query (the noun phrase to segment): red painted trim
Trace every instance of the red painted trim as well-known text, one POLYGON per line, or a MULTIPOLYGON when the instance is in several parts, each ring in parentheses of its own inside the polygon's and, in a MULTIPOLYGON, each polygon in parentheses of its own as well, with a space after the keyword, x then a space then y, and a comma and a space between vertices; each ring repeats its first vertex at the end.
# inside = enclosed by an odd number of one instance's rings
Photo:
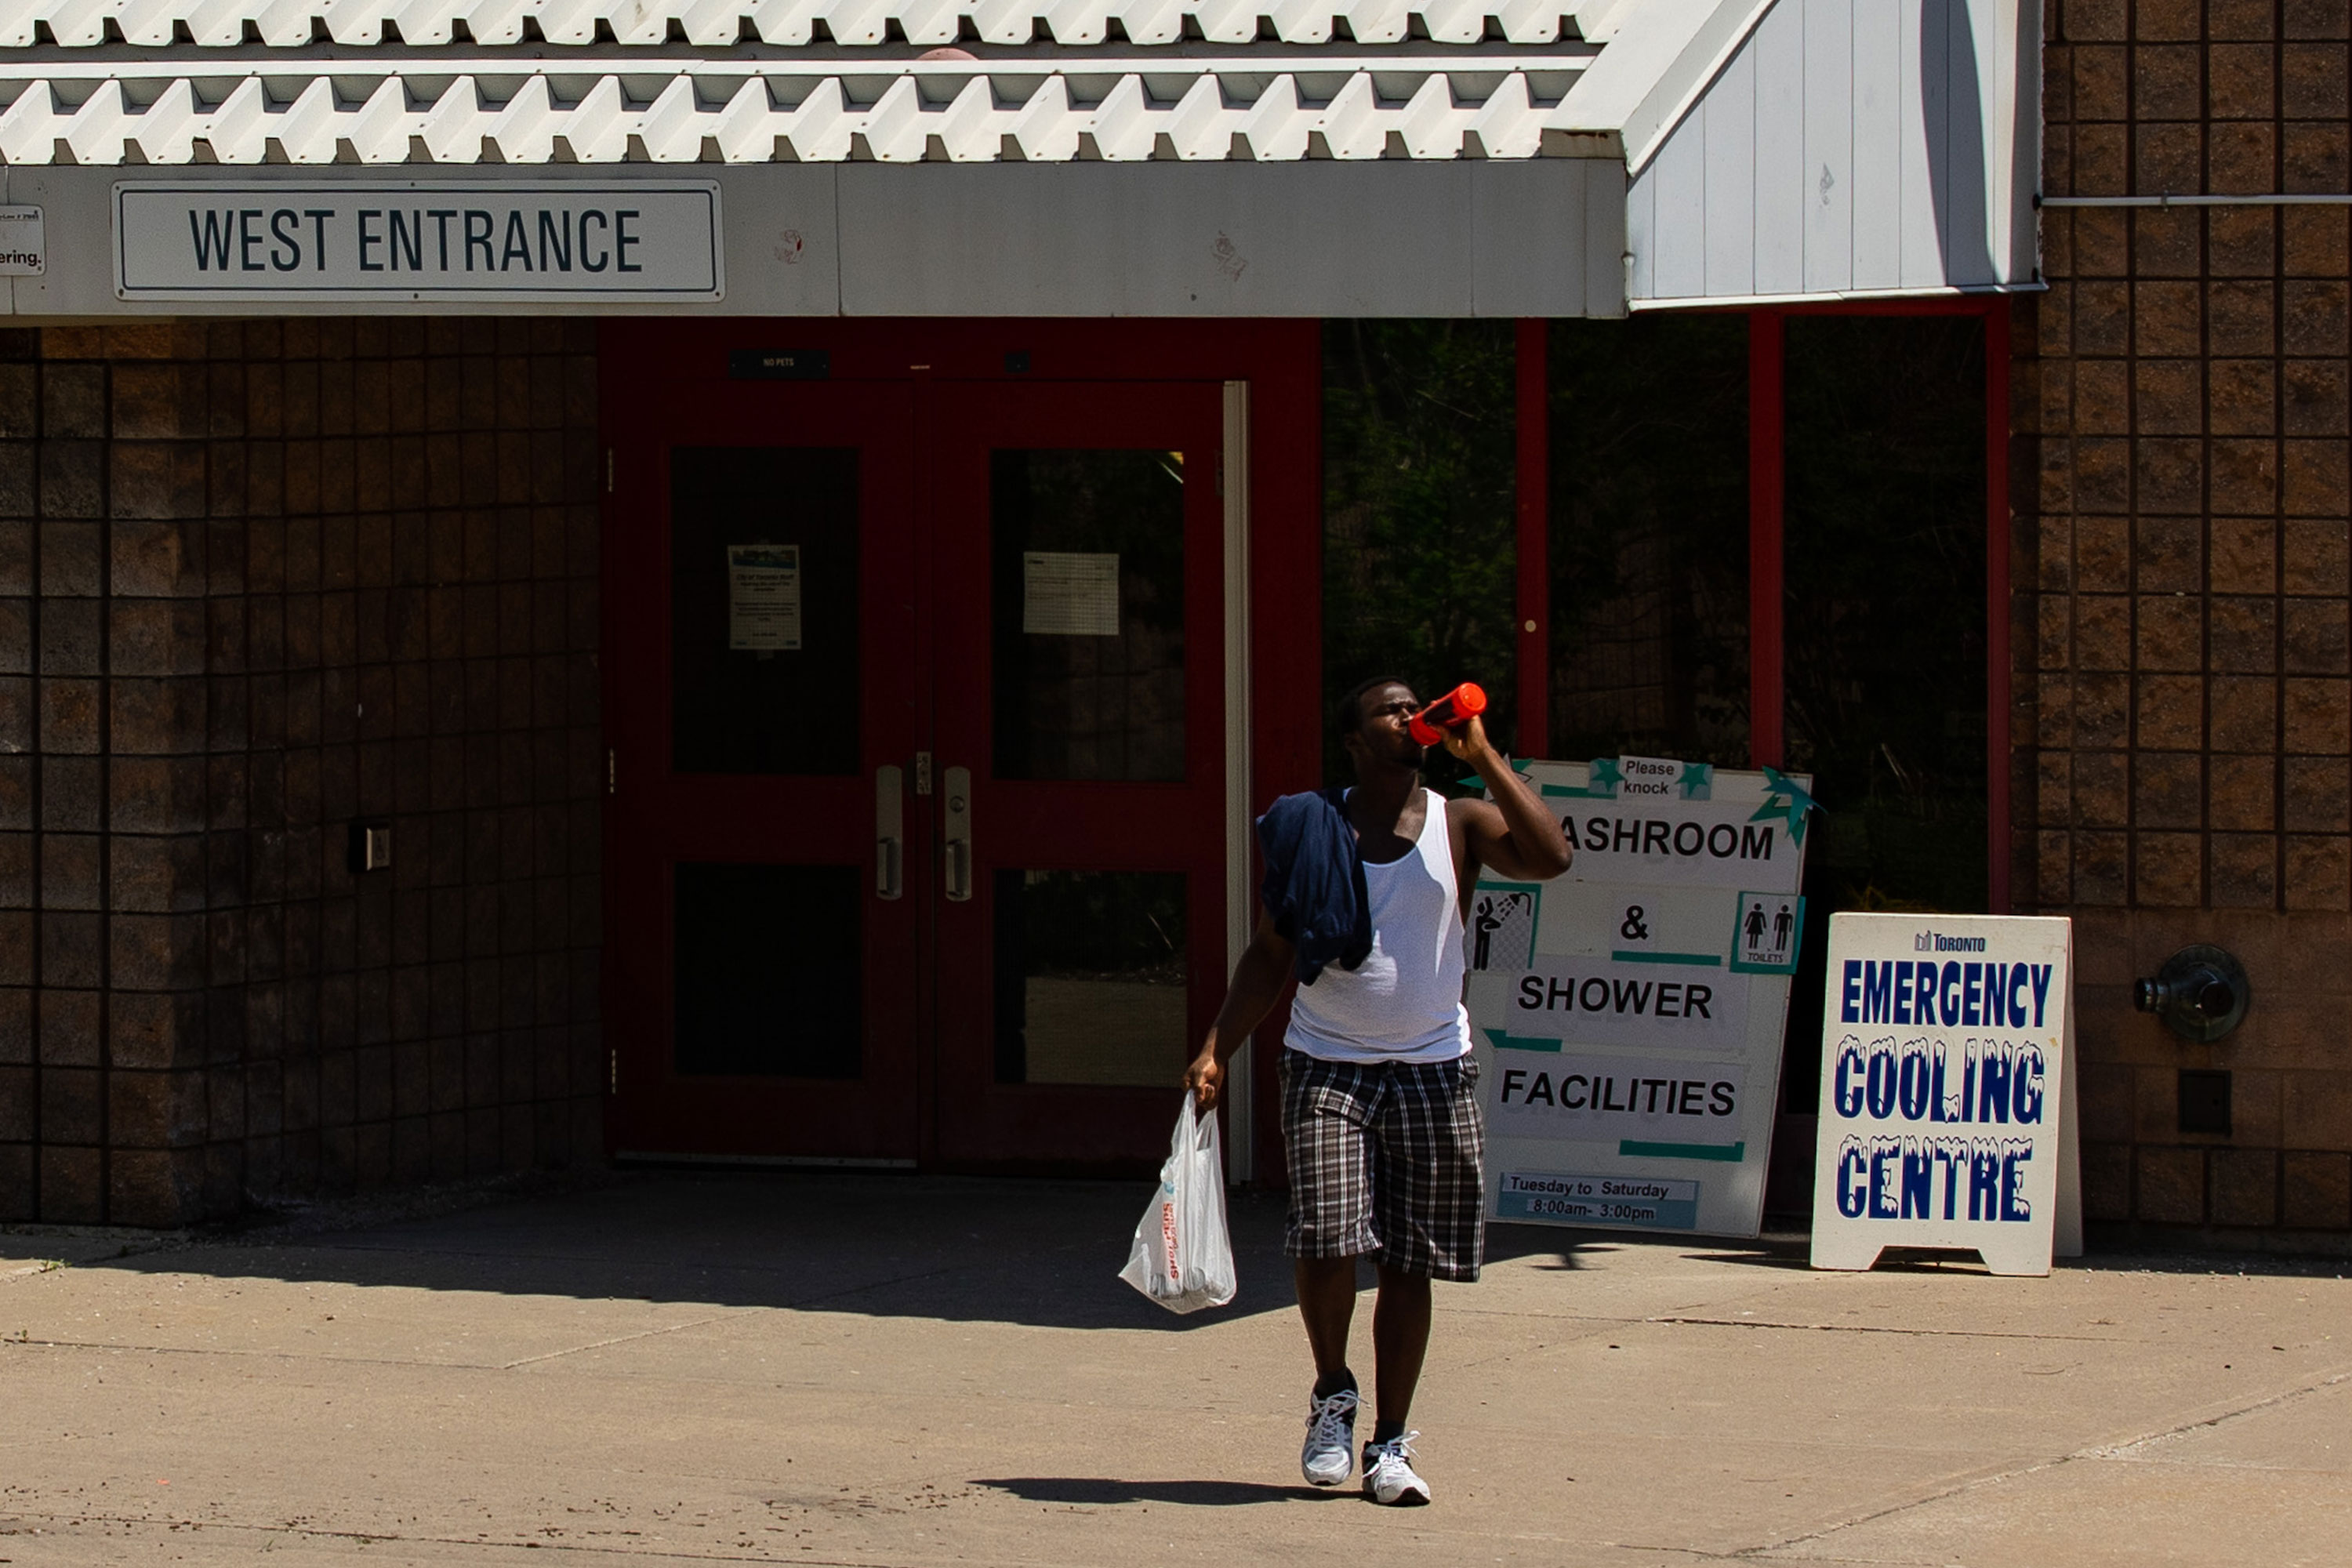
POLYGON ((1988 909, 1992 913, 2011 913, 2011 521, 2008 470, 2010 413, 2010 314, 2005 299, 1984 309, 1985 471, 1988 534, 1986 544, 1988 909))
MULTIPOLYGON (((1322 684, 1322 327, 1312 320, 1255 323, 1251 342, 1252 470, 1251 475, 1253 812, 1262 812, 1276 795, 1321 786, 1328 701, 1322 684)), ((1257 1182, 1269 1187, 1288 1185, 1276 1073, 1289 1016, 1287 994, 1253 1035, 1252 1068, 1257 1182)), ((1253 861, 1252 886, 1262 871, 1253 861)))
POLYGON ((1517 525, 1516 671, 1517 693, 1517 754, 1528 757, 1549 756, 1549 473, 1548 321, 1524 318, 1517 322, 1517 525))
POLYGON ((1756 310, 1749 314, 1750 648, 1750 765, 1783 765, 1785 746, 1784 670, 1783 667, 1785 454, 1784 444, 1784 322, 1778 310, 1756 310))

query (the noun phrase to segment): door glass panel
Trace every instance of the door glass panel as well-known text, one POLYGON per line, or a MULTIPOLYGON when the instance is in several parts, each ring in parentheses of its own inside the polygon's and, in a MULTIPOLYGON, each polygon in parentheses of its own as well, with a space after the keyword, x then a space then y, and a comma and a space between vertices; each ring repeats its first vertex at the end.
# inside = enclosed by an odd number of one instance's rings
POLYGON ((992 697, 994 777, 1006 780, 1181 781, 1184 774, 1184 454, 1167 450, 1001 450, 992 453, 992 697))
POLYGON ((677 447, 671 452, 673 767, 683 773, 852 774, 860 772, 857 452, 850 448, 677 447))
POLYGON ((996 872, 993 910, 996 1079, 1003 1083, 1168 1087, 1175 1083, 1187 1056, 1186 879, 1182 874, 1013 870, 996 872))
POLYGON ((675 868, 675 1067, 680 1076, 736 1075, 853 1079, 863 1076, 862 867, 679 863, 675 868))

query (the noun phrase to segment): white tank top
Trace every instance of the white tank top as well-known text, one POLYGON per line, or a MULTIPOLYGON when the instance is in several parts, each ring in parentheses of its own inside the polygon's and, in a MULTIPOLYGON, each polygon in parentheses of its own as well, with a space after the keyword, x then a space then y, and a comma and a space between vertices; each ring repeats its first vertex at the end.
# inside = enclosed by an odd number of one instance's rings
POLYGON ((1315 984, 1297 987, 1285 1043, 1311 1057, 1347 1063, 1450 1061, 1471 1051, 1464 994, 1464 933, 1445 800, 1426 789, 1424 824, 1411 849, 1393 862, 1364 865, 1372 931, 1371 952, 1352 973, 1334 963, 1323 968, 1315 984))

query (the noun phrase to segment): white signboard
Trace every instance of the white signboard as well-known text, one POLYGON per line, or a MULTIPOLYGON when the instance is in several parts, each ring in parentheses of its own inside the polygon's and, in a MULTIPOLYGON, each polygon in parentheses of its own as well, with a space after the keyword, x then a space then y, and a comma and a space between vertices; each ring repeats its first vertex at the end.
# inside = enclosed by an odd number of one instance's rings
POLYGON ((158 300, 580 301, 638 299, 719 300, 723 295, 719 197, 715 182, 121 182, 114 186, 115 268, 119 297, 158 300))
POLYGON ((730 648, 733 650, 793 651, 802 648, 802 589, 798 545, 757 544, 727 546, 730 584, 730 648))
POLYGON ((1802 929, 1801 882, 1810 779, 1771 772, 1735 773, 1676 760, 1625 757, 1586 763, 1531 763, 1516 765, 1560 816, 1575 857, 1568 875, 1543 886, 1482 878, 1471 900, 1467 997, 1488 1131, 1490 1214, 1497 1219, 1753 1237, 1759 1227, 1789 992, 1802 929))
POLYGON ((2080 1254, 2079 1187, 2069 1068, 2072 1035, 2071 922, 2063 918, 1841 913, 1831 918, 1811 1257, 1816 1268, 1867 1269, 1885 1246, 1974 1248, 1994 1274, 2047 1274, 2053 1253, 2080 1254))
POLYGON ((42 208, 35 205, 0 205, 0 276, 41 276, 46 270, 45 230, 42 208))
POLYGON ((1024 631, 1028 634, 1114 637, 1119 636, 1119 556, 1114 552, 1029 552, 1024 553, 1024 631))

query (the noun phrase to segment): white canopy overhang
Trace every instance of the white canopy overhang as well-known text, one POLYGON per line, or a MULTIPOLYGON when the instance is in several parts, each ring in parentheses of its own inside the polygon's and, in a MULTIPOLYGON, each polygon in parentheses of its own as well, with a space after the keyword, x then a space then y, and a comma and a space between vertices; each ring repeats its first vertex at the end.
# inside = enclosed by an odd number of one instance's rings
POLYGON ((723 300, 612 307, 750 314, 1614 315, 1635 308, 2033 286, 2032 187, 2039 156, 2039 0, 1312 0, 1261 14, 1257 0, 1073 0, 1044 14, 1002 0, 0 0, 0 154, 7 202, 42 206, 51 266, 12 285, 18 315, 81 316, 163 309, 113 287, 114 184, 166 176, 248 189, 277 181, 709 178, 725 211, 723 300))

